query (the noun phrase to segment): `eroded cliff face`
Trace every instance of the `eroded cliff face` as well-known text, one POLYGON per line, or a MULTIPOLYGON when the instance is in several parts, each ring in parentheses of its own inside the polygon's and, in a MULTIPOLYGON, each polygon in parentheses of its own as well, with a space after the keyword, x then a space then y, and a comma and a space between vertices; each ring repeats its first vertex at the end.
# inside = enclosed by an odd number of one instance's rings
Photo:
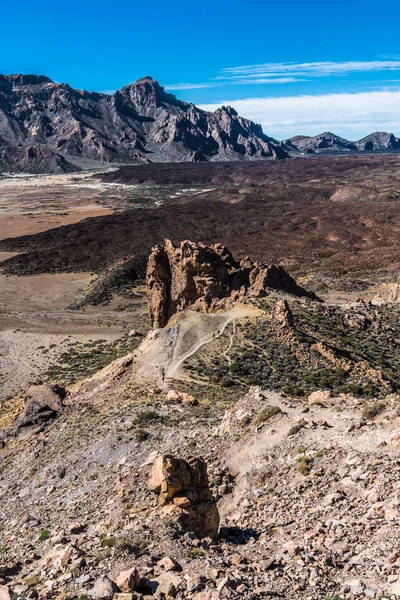
POLYGON ((150 320, 154 328, 165 327, 173 315, 190 307, 207 312, 218 309, 227 299, 233 302, 248 297, 262 297, 268 295, 268 290, 276 290, 299 296, 315 298, 315 295, 298 286, 294 279, 281 267, 273 265, 269 266, 253 262, 247 258, 238 263, 227 248, 221 244, 207 245, 186 240, 176 247, 170 240, 165 240, 164 245, 158 245, 152 250, 147 267, 146 281, 150 320))

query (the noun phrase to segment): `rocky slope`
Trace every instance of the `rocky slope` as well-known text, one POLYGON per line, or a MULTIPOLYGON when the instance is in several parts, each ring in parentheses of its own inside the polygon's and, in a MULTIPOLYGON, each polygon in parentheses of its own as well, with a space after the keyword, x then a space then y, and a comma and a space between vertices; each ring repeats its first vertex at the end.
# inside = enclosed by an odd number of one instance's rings
POLYGON ((32 145, 24 146, 20 144, 12 144, 0 139, 0 171, 17 171, 41 173, 56 173, 73 172, 79 170, 79 168, 60 154, 48 147, 36 144, 32 145))
POLYGON ((116 594, 129 594, 129 600, 162 598, 205 600, 275 598, 301 600, 397 598, 400 594, 398 537, 400 524, 398 492, 400 427, 398 398, 388 398, 380 414, 375 417, 370 405, 350 396, 332 397, 323 393, 302 404, 272 392, 253 388, 236 406, 171 403, 164 392, 148 393, 132 386, 132 372, 128 367, 109 379, 108 386, 88 393, 89 387, 71 391, 58 418, 26 427, 1 450, 0 492, 1 496, 2 553, 0 557, 1 598, 72 598, 88 596, 96 600, 128 600, 116 594), (197 523, 206 516, 189 501, 203 489, 206 504, 211 502, 208 482, 219 512, 220 530, 215 539, 185 532, 174 513, 194 509, 197 523), (205 459, 209 478, 199 485, 186 475, 186 464, 193 465, 193 455, 205 459), (153 474, 162 455, 162 476, 155 483, 153 474), (169 503, 160 504, 156 494, 160 489, 170 497, 169 503))
POLYGON ((272 159, 285 158, 289 155, 277 142, 263 133, 261 127, 241 117, 231 107, 223 107, 212 113, 208 113, 165 92, 159 84, 148 76, 110 95, 76 90, 65 84, 58 84, 43 76, 29 75, 0 75, 0 167, 37 171, 45 168, 45 163, 39 165, 33 156, 31 163, 16 150, 11 151, 6 149, 46 146, 55 157, 46 164, 46 170, 70 169, 68 163, 62 164, 66 157, 77 166, 89 161, 124 162, 225 160, 230 159, 268 158, 272 159))
MULTIPOLYGON (((151 254, 148 271, 150 282, 164 264, 168 278, 162 300, 168 310, 173 292, 184 307, 208 294, 211 299, 231 293, 235 277, 247 290, 224 326, 224 313, 181 312, 170 327, 149 331, 139 346, 86 379, 68 386, 35 382, 20 394, 0 402, 0 600, 174 600, 205 600, 283 598, 290 600, 363 600, 400 597, 400 511, 399 488, 400 462, 400 406, 398 373, 398 303, 352 303, 341 308, 281 294, 301 290, 284 272, 268 269, 247 261, 237 264, 225 247, 183 242, 178 248, 167 242, 151 254), (184 366, 184 373, 169 369, 161 381, 159 371, 168 355, 184 366), (283 385, 292 374, 299 378, 295 386, 283 385), (257 388, 248 376, 261 378, 257 388), (262 270, 262 286, 255 285, 262 270)), ((134 277, 129 261, 110 275, 112 284, 134 277)))

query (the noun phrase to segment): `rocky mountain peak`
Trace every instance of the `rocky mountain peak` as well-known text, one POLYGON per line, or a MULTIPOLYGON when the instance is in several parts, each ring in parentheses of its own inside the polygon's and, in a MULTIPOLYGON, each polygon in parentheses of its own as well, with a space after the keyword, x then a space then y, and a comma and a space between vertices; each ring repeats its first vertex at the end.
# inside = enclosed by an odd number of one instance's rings
POLYGON ((159 106, 163 103, 174 105, 178 103, 178 101, 174 95, 166 92, 164 88, 155 80, 151 76, 146 76, 122 88, 121 92, 115 92, 120 93, 125 96, 129 96, 130 101, 136 106, 141 107, 148 107, 155 108, 159 106))
POLYGON ((238 114, 236 110, 233 107, 224 105, 218 109, 217 110, 216 112, 220 111, 219 112, 228 114, 230 116, 238 116, 238 114))

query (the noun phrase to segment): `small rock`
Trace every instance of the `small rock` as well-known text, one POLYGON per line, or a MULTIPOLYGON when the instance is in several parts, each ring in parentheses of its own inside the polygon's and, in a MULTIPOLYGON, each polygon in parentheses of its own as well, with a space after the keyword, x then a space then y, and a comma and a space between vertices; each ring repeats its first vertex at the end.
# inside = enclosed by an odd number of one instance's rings
POLYGON ((157 562, 157 565, 162 568, 167 572, 176 570, 178 566, 176 562, 172 559, 169 557, 164 557, 164 558, 157 562))

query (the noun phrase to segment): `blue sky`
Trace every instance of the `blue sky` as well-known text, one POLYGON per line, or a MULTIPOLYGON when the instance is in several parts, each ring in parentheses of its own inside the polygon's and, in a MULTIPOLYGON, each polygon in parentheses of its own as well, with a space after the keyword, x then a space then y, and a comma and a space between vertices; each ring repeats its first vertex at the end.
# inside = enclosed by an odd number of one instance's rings
POLYGON ((42 73, 57 81, 67 82, 74 87, 96 91, 115 90, 145 75, 150 75, 182 99, 191 101, 210 110, 223 103, 233 105, 241 114, 261 123, 266 133, 282 138, 297 134, 315 134, 328 129, 346 137, 356 139, 375 130, 392 130, 400 136, 400 45, 399 40, 400 2, 392 0, 350 0, 244 1, 166 2, 121 1, 113 3, 89 0, 59 2, 40 0, 22 0, 2 5, 2 34, 0 38, 0 73, 26 72, 42 73))

